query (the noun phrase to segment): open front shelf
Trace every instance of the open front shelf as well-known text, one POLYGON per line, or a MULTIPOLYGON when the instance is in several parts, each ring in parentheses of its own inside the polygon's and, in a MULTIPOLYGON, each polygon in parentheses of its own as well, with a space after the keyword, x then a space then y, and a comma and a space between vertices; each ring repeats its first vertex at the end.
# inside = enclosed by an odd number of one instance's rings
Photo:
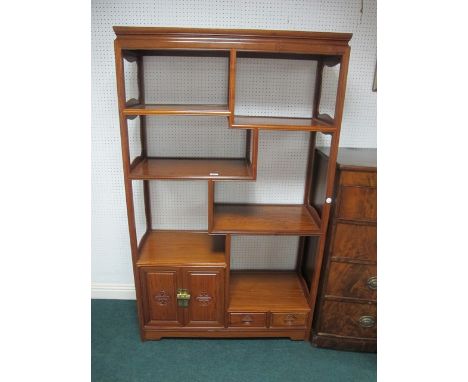
POLYGON ((319 131, 325 133, 337 131, 331 118, 329 120, 313 118, 301 118, 279 117, 244 116, 234 116, 234 120, 230 127, 232 128, 255 129, 253 128, 269 130, 294 130, 315 131, 319 131))
POLYGON ((229 116, 230 112, 227 105, 213 105, 191 104, 135 104, 130 103, 123 110, 124 115, 128 116, 147 115, 198 115, 211 116, 209 115, 218 116, 229 116))
POLYGON ((294 272, 252 272, 232 271, 230 278, 230 298, 228 310, 230 312, 309 312, 310 308, 303 290, 299 276, 294 272))
POLYGON ((212 233, 264 234, 285 235, 311 235, 320 234, 320 223, 318 215, 311 209, 304 205, 273 205, 251 204, 214 204, 212 233))
POLYGON ((251 163, 246 158, 236 159, 216 159, 190 158, 186 159, 182 158, 151 158, 137 157, 133 163, 130 172, 130 178, 135 180, 154 179, 195 179, 250 180, 254 179, 251 163))
POLYGON ((199 266, 226 266, 225 255, 225 236, 208 235, 207 233, 197 232, 171 231, 149 231, 139 250, 138 266, 175 266, 180 265, 184 266, 188 265, 199 266))

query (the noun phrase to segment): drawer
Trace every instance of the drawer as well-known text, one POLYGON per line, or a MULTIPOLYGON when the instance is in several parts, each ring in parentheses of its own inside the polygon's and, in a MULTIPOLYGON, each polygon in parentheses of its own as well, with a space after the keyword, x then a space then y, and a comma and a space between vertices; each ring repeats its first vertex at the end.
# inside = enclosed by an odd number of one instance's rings
POLYGON ((376 226, 360 225, 344 223, 337 223, 334 228, 334 232, 332 248, 332 256, 335 257, 351 258, 355 259, 371 261, 376 261, 377 245, 377 231, 376 226))
POLYGON ((368 304, 328 301, 324 301, 322 308, 319 329, 319 334, 330 334, 350 337, 367 338, 376 338, 377 334, 377 312, 375 304, 368 304))
POLYGON ((344 219, 367 221, 376 221, 377 215, 377 189, 375 188, 349 186, 340 186, 339 204, 336 217, 344 219))
POLYGON ((377 269, 376 265, 371 265, 355 264, 336 262, 332 261, 330 263, 327 283, 325 291, 325 295, 330 296, 357 298, 371 300, 376 300, 377 294, 377 280, 376 273, 377 269))
POLYGON ((305 327, 307 322, 308 314, 303 312, 297 313, 292 312, 288 313, 271 313, 271 322, 270 327, 305 327))
POLYGON ((229 326, 234 327, 266 327, 266 313, 229 313, 229 326))
POLYGON ((377 187, 377 173, 373 172, 365 172, 347 171, 343 171, 340 176, 340 185, 358 186, 377 187))

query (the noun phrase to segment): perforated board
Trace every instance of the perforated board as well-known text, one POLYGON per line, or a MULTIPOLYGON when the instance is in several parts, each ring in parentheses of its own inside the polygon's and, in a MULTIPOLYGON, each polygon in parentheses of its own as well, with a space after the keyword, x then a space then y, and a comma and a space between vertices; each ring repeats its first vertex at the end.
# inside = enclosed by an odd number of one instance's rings
MULTIPOLYGON (((113 45, 112 25, 201 27, 212 28, 246 28, 350 32, 354 34, 350 44, 352 48, 340 145, 350 147, 376 147, 376 93, 371 92, 376 56, 376 2, 365 0, 362 17, 360 13, 361 3, 342 0, 314 1, 307 0, 290 2, 270 0, 208 1, 151 1, 93 0, 92 5, 92 281, 106 283, 133 283, 122 170, 113 45)), ((294 203, 301 201, 305 160, 302 148, 306 147, 306 133, 292 133, 268 132, 261 134, 259 151, 259 179, 256 185, 247 182, 218 185, 216 195, 217 200, 294 203), (262 157, 275 160, 277 154, 284 160, 275 164, 262 163, 262 157)), ((238 72, 239 80, 247 84, 237 91, 251 96, 251 103, 239 102, 236 112, 254 110, 258 114, 305 116, 310 109, 311 94, 305 85, 313 81, 313 74, 309 72, 310 63, 303 61, 293 63, 293 70, 281 70, 288 62, 262 61, 239 62, 249 70, 238 72), (268 76, 279 87, 267 104, 259 108, 255 95, 264 87, 263 76, 268 76), (254 72, 260 65, 263 71, 254 72)), ((235 157, 244 147, 243 132, 227 131, 227 123, 216 117, 209 121, 205 118, 163 117, 149 119, 149 155, 218 156, 235 157), (195 130, 199 133, 197 139, 190 133, 195 130)), ((169 58, 145 58, 145 68, 148 76, 151 66, 157 70, 145 79, 148 83, 145 94, 148 101, 154 95, 148 86, 159 84, 159 90, 170 90, 170 84, 186 86, 186 91, 176 94, 179 98, 167 98, 165 102, 189 102, 182 97, 189 97, 191 102, 215 102, 227 96, 227 86, 222 76, 205 77, 206 68, 218 74, 228 72, 223 58, 212 58, 208 64, 205 58, 191 68, 201 75, 189 81, 183 67, 194 58, 177 59, 178 66, 169 58)), ((154 215, 153 225, 161 228, 196 229, 206 225, 206 182, 151 182, 152 203, 154 215), (196 204, 192 206, 182 200, 190 200, 196 204), (159 208, 160 218, 155 214, 159 208)), ((276 256, 277 263, 270 263, 269 267, 291 267, 296 254, 296 243, 290 252, 283 251, 284 256, 259 252, 255 259, 249 258, 254 248, 246 244, 253 240, 241 238, 234 251, 233 264, 256 266, 253 262, 268 261, 276 256)), ((138 231, 143 224, 141 188, 133 181, 138 231)), ((130 135, 133 156, 139 154, 139 130, 134 128, 130 135)), ((322 111, 327 113, 327 102, 333 99, 332 89, 325 86, 322 101, 322 111)), ((136 88, 129 84, 127 90, 128 98, 136 97, 136 88)), ((130 65, 128 71, 130 82, 137 80, 130 65)), ((333 68, 325 77, 336 78, 333 68)), ((267 237, 263 248, 269 248, 267 237)))

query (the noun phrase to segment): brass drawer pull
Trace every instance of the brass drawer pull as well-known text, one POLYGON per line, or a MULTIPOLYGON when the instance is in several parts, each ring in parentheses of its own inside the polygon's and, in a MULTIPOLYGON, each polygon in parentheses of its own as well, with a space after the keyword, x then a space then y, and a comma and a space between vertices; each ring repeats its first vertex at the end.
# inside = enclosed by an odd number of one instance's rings
POLYGON ((368 328, 374 327, 376 322, 374 317, 370 316, 361 316, 359 319, 359 323, 361 327, 368 328))
POLYGON ((375 276, 371 276, 373 277, 369 277, 369 279, 367 281, 367 287, 372 290, 376 290, 377 288, 377 277, 375 276))
POLYGON ((249 325, 254 321, 252 317, 253 316, 247 315, 245 316, 243 316, 242 320, 241 318, 241 322, 245 325, 249 325))

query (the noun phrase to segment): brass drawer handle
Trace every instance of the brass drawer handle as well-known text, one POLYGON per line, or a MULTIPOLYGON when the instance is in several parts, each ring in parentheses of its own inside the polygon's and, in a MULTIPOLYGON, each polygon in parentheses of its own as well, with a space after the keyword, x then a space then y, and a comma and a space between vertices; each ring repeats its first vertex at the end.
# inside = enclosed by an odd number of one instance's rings
POLYGON ((369 277, 369 279, 367 281, 367 287, 372 290, 376 290, 377 288, 377 277, 375 276, 371 276, 373 277, 369 277))
POLYGON ((359 319, 359 323, 361 327, 368 328, 374 327, 376 322, 374 317, 370 316, 361 316, 359 319))
POLYGON ((253 316, 247 315, 245 315, 241 320, 241 322, 245 325, 249 325, 254 321, 252 317, 253 316))

